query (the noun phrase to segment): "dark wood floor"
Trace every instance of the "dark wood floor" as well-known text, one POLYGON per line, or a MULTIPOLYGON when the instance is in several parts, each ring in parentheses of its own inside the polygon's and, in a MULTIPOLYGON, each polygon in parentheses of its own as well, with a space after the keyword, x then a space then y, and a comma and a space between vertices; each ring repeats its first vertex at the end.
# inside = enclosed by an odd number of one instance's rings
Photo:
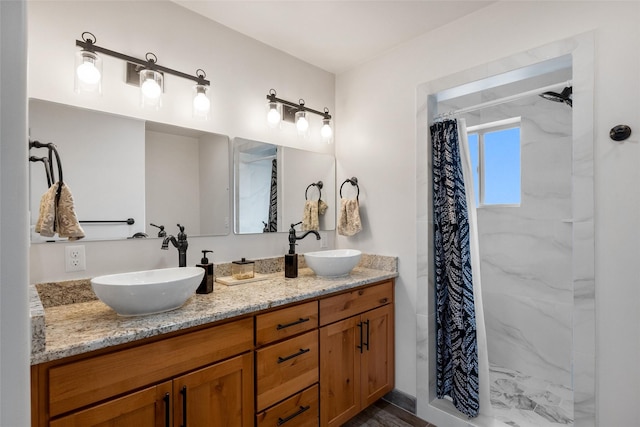
POLYGON ((342 426, 345 427, 356 427, 360 426, 377 427, 437 427, 396 406, 386 401, 381 399, 342 426))

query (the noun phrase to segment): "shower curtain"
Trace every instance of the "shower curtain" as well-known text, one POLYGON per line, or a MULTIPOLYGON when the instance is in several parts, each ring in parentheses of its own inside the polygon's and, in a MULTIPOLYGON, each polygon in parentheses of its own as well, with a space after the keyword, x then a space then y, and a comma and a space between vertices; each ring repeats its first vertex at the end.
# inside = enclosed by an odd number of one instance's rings
POLYGON ((272 159, 272 166, 270 186, 269 205, 267 232, 277 232, 277 183, 278 185, 277 176, 277 159, 272 159))
POLYGON ((446 120, 434 123, 430 128, 432 144, 434 240, 436 323, 436 394, 438 398, 449 397, 458 410, 469 417, 475 417, 480 414, 490 415, 488 358, 481 295, 477 226, 470 157, 464 120, 446 120))

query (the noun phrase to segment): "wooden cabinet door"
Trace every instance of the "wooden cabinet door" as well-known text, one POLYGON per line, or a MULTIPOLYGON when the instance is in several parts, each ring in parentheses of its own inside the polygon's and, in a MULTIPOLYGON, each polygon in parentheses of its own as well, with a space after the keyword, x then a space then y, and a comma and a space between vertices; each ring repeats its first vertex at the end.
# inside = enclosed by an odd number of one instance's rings
POLYGON ((174 417, 174 425, 184 427, 252 427, 254 418, 253 413, 253 360, 252 353, 247 353, 228 360, 221 362, 177 378, 173 382, 173 391, 175 398, 174 417))
POLYGON ((79 412, 51 421, 49 427, 171 427, 171 382, 161 384, 144 389, 79 412))
POLYGON ((362 408, 365 408, 392 390, 394 383, 394 314, 392 305, 387 305, 380 308, 362 314, 361 319, 363 323, 364 333, 363 343, 364 350, 361 357, 361 374, 362 408))
POLYGON ((360 351, 359 346, 361 338, 360 316, 355 316, 320 328, 320 371, 321 409, 320 420, 321 426, 339 426, 357 414, 360 410, 360 394, 359 390, 361 374, 360 367, 360 351))

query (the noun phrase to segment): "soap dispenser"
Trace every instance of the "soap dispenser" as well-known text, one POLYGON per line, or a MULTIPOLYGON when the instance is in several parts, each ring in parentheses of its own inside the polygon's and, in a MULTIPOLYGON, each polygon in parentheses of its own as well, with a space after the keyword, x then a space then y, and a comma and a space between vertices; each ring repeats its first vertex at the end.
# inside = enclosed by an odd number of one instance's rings
POLYGON ((201 282, 199 286, 196 291, 196 293, 201 294, 207 294, 212 292, 214 283, 214 266, 212 262, 211 264, 206 256, 208 252, 214 253, 210 250, 202 250, 203 254, 201 261, 201 263, 195 266, 201 267, 206 271, 201 282))
POLYGON ((296 278, 298 275, 298 256, 295 252, 296 240, 297 240, 296 231, 294 227, 299 224, 291 224, 288 237, 289 245, 289 251, 285 255, 285 278, 296 278))

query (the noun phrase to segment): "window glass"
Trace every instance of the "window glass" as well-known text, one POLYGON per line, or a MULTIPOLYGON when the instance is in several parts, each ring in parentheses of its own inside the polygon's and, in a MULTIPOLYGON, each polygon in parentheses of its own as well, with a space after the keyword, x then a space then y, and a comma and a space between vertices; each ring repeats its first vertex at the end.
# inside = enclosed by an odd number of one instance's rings
POLYGON ((520 128, 512 128, 491 132, 484 133, 484 163, 485 167, 484 180, 484 204, 520 204, 520 185, 521 181, 520 168, 520 128))
POLYGON ((521 163, 520 140, 520 119, 517 117, 497 122, 468 127, 468 141, 471 157, 476 206, 491 205, 519 205, 521 201, 521 163))

